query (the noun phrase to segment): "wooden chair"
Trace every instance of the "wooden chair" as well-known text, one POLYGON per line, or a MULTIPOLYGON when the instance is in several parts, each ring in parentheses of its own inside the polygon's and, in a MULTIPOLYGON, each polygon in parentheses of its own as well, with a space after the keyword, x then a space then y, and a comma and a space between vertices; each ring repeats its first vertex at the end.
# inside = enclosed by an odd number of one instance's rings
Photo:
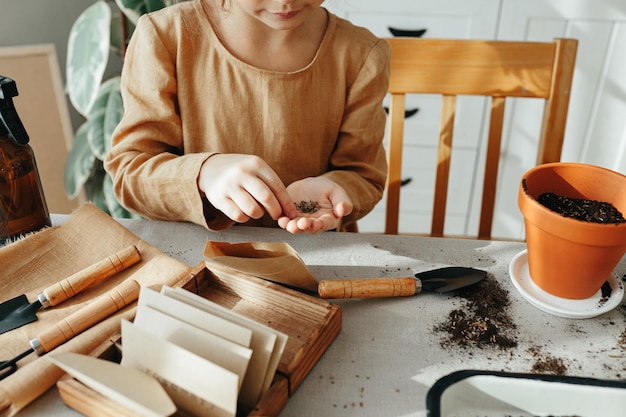
POLYGON ((398 234, 398 228, 405 107, 405 94, 441 94, 442 102, 437 167, 431 236, 443 236, 456 101, 457 95, 477 95, 491 97, 491 111, 478 238, 490 240, 493 219, 505 102, 505 97, 529 97, 546 99, 536 164, 559 161, 561 154, 578 41, 573 39, 556 39, 552 42, 529 42, 408 38, 388 38, 392 50, 389 91, 390 95, 388 141, 388 160, 389 164, 385 234, 398 234))

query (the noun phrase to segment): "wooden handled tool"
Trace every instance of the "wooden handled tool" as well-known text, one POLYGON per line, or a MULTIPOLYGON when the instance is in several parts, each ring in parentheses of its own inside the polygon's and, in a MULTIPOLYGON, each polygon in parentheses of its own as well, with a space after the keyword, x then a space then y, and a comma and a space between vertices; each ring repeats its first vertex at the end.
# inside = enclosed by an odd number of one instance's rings
POLYGON ((90 266, 47 288, 40 294, 39 299, 43 307, 54 306, 59 304, 87 288, 112 276, 139 262, 141 259, 140 251, 134 245, 130 245, 114 254, 90 266))
MULTIPOLYGON (((327 280, 321 281, 318 285, 318 292, 321 297, 327 299, 360 298, 394 297, 401 296, 410 296, 416 294, 418 286, 415 278, 411 277, 403 277, 399 278, 380 278, 358 279, 336 280, 327 280)), ((421 291, 421 283, 419 283, 419 288, 421 291)))
POLYGON ((30 340, 30 345, 38 355, 48 352, 101 321, 115 312, 120 310, 134 301, 139 297, 140 285, 136 280, 131 279, 124 282, 68 316, 55 324, 37 337, 30 340))
POLYGON ((131 279, 124 282, 68 316, 60 321, 37 337, 29 341, 30 348, 9 360, 0 362, 0 381, 4 379, 17 371, 17 363, 25 357, 34 352, 38 355, 42 355, 62 344, 133 302, 139 297, 140 285, 136 280, 131 279))
POLYGON ((320 297, 328 299, 349 298, 369 298, 388 297, 411 296, 426 291, 432 291, 441 293, 454 290, 477 283, 487 276, 487 271, 466 267, 444 267, 438 269, 416 273, 414 277, 345 279, 339 280, 321 280, 318 285, 318 293, 320 297))
POLYGON ((0 333, 4 333, 12 330, 37 320, 37 313, 39 309, 57 305, 74 296, 80 292, 109 278, 127 268, 137 263, 141 260, 140 252, 133 244, 103 259, 94 264, 51 286, 42 291, 34 302, 30 303, 25 294, 6 301, 0 304, 0 333))

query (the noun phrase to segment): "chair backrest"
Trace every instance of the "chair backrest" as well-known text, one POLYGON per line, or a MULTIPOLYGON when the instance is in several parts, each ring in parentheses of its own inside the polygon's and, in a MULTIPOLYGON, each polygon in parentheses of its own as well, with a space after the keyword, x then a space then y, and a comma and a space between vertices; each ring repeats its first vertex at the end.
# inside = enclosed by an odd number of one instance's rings
POLYGON ((491 97, 491 107, 478 239, 490 239, 493 219, 505 100, 506 97, 528 97, 546 99, 537 155, 537 164, 560 161, 578 41, 574 39, 556 39, 552 42, 463 40, 411 38, 388 38, 391 49, 391 72, 389 88, 390 100, 388 126, 388 160, 389 164, 385 234, 398 234, 399 207, 406 94, 441 94, 442 102, 436 179, 431 236, 443 236, 456 101, 457 95, 475 95, 491 97))

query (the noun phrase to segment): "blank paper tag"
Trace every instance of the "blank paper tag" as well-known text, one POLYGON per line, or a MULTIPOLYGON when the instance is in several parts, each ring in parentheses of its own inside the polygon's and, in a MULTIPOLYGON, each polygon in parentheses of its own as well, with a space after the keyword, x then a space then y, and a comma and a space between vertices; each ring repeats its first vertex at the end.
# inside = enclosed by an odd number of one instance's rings
POLYGON ((148 287, 141 287, 138 303, 140 309, 142 305, 146 305, 162 312, 181 321, 203 330, 214 334, 238 344, 242 346, 250 347, 252 335, 252 331, 246 327, 238 325, 230 321, 205 312, 201 309, 195 307, 186 303, 164 295, 148 287))
POLYGON ((240 394, 240 401, 247 406, 254 407, 262 394, 268 389, 275 373, 287 340, 286 335, 271 328, 246 317, 235 313, 228 309, 212 302, 200 296, 180 288, 162 287, 162 293, 170 297, 180 300, 204 311, 233 322, 234 323, 249 328, 253 332, 250 346, 253 352, 246 376, 244 380, 240 394))
POLYGON ((151 334, 126 320, 122 320, 122 336, 123 350, 122 365, 132 367, 143 371, 153 376, 159 380, 168 394, 179 408, 196 416, 205 417, 231 417, 236 415, 239 378, 236 374, 225 369, 185 349, 151 334))
POLYGON ((237 374, 239 378, 239 389, 245 376, 247 368, 251 358, 252 350, 232 342, 214 334, 207 332, 180 321, 146 305, 139 307, 133 324, 164 340, 171 342, 217 365, 237 374))

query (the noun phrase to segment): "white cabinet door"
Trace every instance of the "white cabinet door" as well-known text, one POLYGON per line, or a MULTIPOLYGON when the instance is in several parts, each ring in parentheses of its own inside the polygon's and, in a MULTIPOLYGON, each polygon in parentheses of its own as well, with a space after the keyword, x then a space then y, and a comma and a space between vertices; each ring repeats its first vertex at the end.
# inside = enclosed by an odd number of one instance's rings
MULTIPOLYGON (((439 38, 457 38, 494 39, 497 33, 497 21, 501 0, 435 0, 431 1, 399 0, 384 1, 375 0, 350 2, 335 0, 324 3, 326 8, 360 26, 366 27, 379 37, 392 37, 391 28, 405 30, 426 29, 422 37, 439 38)), ((412 180, 402 188, 399 231, 409 233, 430 233, 436 157, 436 147, 438 136, 441 100, 439 96, 408 96, 407 109, 419 109, 418 113, 406 120, 403 165, 403 178, 412 180)), ((464 234, 468 224, 467 218, 471 205, 471 194, 476 179, 477 159, 483 133, 482 116, 485 109, 485 100, 480 98, 460 97, 455 122, 455 139, 453 153, 454 162, 452 170, 446 224, 446 234, 464 234)), ((370 215, 358 222, 360 230, 366 232, 382 232, 384 228, 384 199, 370 215)))
POLYGON ((322 4, 330 11, 360 26, 366 27, 379 37, 385 37, 392 36, 387 27, 402 29, 428 29, 423 37, 444 38, 460 38, 493 39, 496 35, 496 24, 501 0, 390 0, 386 1, 376 0, 358 0, 354 1, 332 0, 322 4))
MULTIPOLYGON (((389 27, 400 29, 426 29, 423 37, 548 41, 556 37, 571 37, 579 40, 579 45, 563 151, 562 160, 590 163, 626 173, 626 6, 626 0, 444 0, 440 1, 390 0, 361 0, 357 1, 329 0, 324 5, 331 11, 373 31, 379 37, 391 36, 389 27)), ((518 184, 524 172, 534 165, 543 104, 541 100, 518 99, 507 102, 501 162, 494 222, 493 237, 524 239, 523 221, 517 205, 518 184)), ((454 159, 462 164, 451 177, 451 199, 448 204, 445 233, 473 233, 477 230, 484 161, 483 153, 487 112, 485 100, 462 98, 455 125, 454 159)), ((413 180, 402 191, 400 232, 428 232, 430 219, 433 169, 434 162, 430 160, 438 127, 439 105, 438 97, 413 97, 408 99, 408 107, 420 108, 418 114, 407 121, 405 140, 407 151, 402 175, 413 180)), ((362 231, 383 231, 383 202, 359 224, 362 231)))
MULTIPOLYGON (((556 37, 577 38, 579 43, 563 150, 562 160, 590 163, 626 173, 626 0, 508 0, 503 2, 497 39, 514 40, 549 41, 556 37)), ((520 100, 508 107, 513 116, 504 137, 504 158, 501 163, 501 174, 498 186, 494 236, 524 238, 522 217, 517 206, 517 184, 524 172, 535 164, 535 153, 540 122, 541 104, 520 100)))

